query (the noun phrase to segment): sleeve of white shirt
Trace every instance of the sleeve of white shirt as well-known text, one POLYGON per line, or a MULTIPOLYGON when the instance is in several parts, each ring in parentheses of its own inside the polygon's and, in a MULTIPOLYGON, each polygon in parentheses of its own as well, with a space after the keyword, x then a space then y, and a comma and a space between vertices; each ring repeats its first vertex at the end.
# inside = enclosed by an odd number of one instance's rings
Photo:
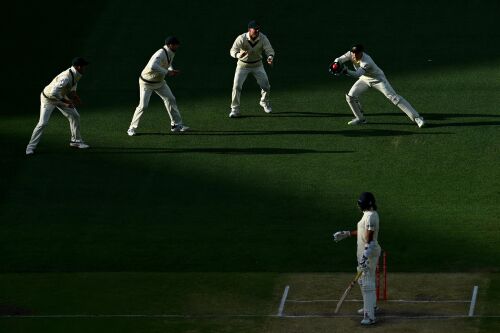
POLYGON ((375 215, 371 215, 366 222, 366 230, 375 231, 376 231, 377 225, 375 215))
POLYGON ((161 73, 164 75, 167 75, 168 71, 169 70, 167 70, 161 66, 161 58, 164 53, 162 50, 162 53, 158 53, 154 59, 154 60, 151 67, 154 71, 161 73))
POLYGON ((230 53, 231 57, 236 58, 238 58, 238 53, 240 52, 243 45, 243 38, 240 36, 238 36, 234 42, 230 50, 230 53))
POLYGON ((335 59, 334 62, 344 63, 350 61, 351 59, 350 51, 347 52, 343 55, 335 59))
POLYGON ((271 44, 268 38, 266 37, 264 37, 262 43, 263 41, 263 48, 266 55, 266 57, 273 57, 275 56, 275 52, 271 45, 271 44))
POLYGON ((359 67, 358 69, 354 71, 352 70, 347 69, 347 75, 355 78, 359 78, 360 77, 366 73, 366 71, 363 67, 359 67))

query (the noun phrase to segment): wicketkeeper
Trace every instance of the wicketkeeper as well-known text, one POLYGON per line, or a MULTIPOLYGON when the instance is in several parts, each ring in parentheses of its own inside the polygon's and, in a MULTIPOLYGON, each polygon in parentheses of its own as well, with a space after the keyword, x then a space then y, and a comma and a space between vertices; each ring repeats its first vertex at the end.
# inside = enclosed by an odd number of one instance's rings
POLYGON ((346 95, 346 100, 355 117, 355 118, 347 123, 350 125, 358 125, 367 123, 359 98, 361 94, 370 88, 373 88, 379 91, 395 105, 399 108, 414 122, 420 127, 424 126, 424 120, 408 101, 401 96, 397 94, 390 84, 382 70, 378 67, 370 56, 364 52, 364 47, 358 43, 349 51, 343 55, 335 59, 329 68, 330 73, 337 75, 346 75, 358 79, 346 95), (355 70, 351 70, 344 65, 348 62, 351 62, 355 70))
POLYGON ((261 94, 260 105, 266 113, 271 113, 272 109, 269 99, 270 87, 269 80, 263 65, 262 58, 262 52, 267 56, 266 60, 269 65, 273 64, 275 53, 268 39, 264 34, 260 32, 260 25, 254 20, 249 22, 248 27, 248 32, 242 34, 237 37, 230 51, 230 55, 234 58, 238 59, 234 79, 232 93, 231 111, 229 115, 230 118, 237 118, 240 114, 240 98, 243 84, 250 73, 254 76, 261 89, 261 94))
POLYGON ((358 265, 357 270, 362 272, 361 278, 358 280, 363 298, 363 308, 357 311, 365 317, 361 322, 362 325, 370 325, 375 323, 376 297, 376 268, 381 251, 381 247, 378 243, 379 223, 379 218, 374 195, 369 192, 363 192, 360 196, 357 202, 360 209, 363 213, 361 220, 357 223, 357 229, 352 231, 338 231, 333 236, 336 242, 348 237, 353 236, 357 236, 357 255, 358 265))
POLYGON ((40 96, 40 118, 33 132, 29 143, 26 149, 26 155, 32 155, 41 139, 44 129, 47 125, 51 115, 56 107, 69 121, 71 134, 70 146, 76 148, 85 149, 90 147, 82 139, 80 132, 80 116, 76 108, 81 102, 79 97, 76 92, 78 83, 84 73, 89 62, 80 57, 75 57, 72 62, 72 67, 64 71, 54 78, 50 84, 44 88, 40 96))
POLYGON ((136 135, 136 130, 139 124, 140 119, 149 104, 150 98, 154 91, 163 101, 171 121, 171 132, 185 132, 190 128, 183 125, 182 119, 174 96, 171 90, 165 80, 166 76, 171 77, 179 75, 180 71, 176 70, 171 66, 176 52, 180 46, 180 42, 177 37, 168 36, 163 47, 153 54, 146 66, 143 70, 139 78, 140 101, 135 111, 127 133, 130 137, 136 135))

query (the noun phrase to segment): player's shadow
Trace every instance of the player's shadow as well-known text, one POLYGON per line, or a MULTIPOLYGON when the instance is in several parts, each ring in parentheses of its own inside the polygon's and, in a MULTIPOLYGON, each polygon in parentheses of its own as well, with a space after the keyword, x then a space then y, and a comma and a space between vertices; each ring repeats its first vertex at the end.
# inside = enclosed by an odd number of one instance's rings
POLYGON ((287 155, 310 154, 338 154, 355 153, 355 151, 349 150, 324 150, 304 149, 282 148, 141 148, 119 147, 95 147, 88 151, 92 153, 115 154, 178 154, 201 153, 227 155, 287 155))
MULTIPOLYGON (((484 121, 479 118, 500 119, 500 115, 486 114, 454 114, 432 113, 423 113, 422 115, 426 121, 426 128, 455 127, 463 127, 486 126, 496 126, 500 125, 500 120, 494 121, 484 121), (474 121, 456 121, 457 118, 462 119, 468 118, 477 119, 474 121), (441 122, 436 124, 435 121, 441 122)), ((405 123, 379 122, 374 123, 369 123, 376 125, 395 125, 402 126, 406 125, 405 123)), ((396 113, 378 113, 368 115, 369 118, 373 117, 382 116, 393 116, 398 114, 396 113)))
POLYGON ((320 135, 333 136, 337 135, 348 137, 376 137, 399 136, 422 135, 448 135, 454 133, 442 132, 435 132, 429 133, 421 131, 407 131, 382 129, 362 128, 358 128, 350 130, 271 130, 267 131, 261 130, 224 131, 219 130, 215 131, 191 131, 180 134, 164 133, 154 132, 156 133, 137 133, 136 136, 164 136, 171 135, 194 136, 269 136, 292 135, 320 135))
POLYGON ((268 117, 285 118, 345 118, 343 117, 350 118, 349 114, 340 114, 329 112, 314 112, 300 111, 298 112, 287 111, 283 112, 274 112, 270 115, 264 114, 256 114, 242 115, 235 119, 256 118, 268 117))

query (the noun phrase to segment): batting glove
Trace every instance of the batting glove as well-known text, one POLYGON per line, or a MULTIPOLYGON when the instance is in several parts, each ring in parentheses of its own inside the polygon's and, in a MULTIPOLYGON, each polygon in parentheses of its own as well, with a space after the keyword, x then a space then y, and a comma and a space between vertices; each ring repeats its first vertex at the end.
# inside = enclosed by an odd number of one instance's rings
POLYGON ((338 242, 348 237, 350 237, 350 231, 339 231, 335 233, 334 232, 333 237, 335 242, 338 242))

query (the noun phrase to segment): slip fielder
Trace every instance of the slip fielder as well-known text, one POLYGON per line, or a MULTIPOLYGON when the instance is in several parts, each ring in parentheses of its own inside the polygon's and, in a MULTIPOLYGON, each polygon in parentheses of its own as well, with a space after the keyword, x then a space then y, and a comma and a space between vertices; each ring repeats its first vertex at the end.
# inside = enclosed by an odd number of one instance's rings
POLYGON ((40 118, 33 132, 29 143, 26 149, 26 155, 33 155, 37 146, 41 139, 44 129, 47 125, 51 115, 56 107, 69 121, 71 134, 70 147, 85 149, 90 147, 82 139, 80 132, 80 116, 76 108, 81 102, 79 97, 76 92, 78 83, 84 73, 89 62, 79 56, 72 60, 72 67, 64 71, 54 78, 49 85, 44 88, 40 96, 40 118))
POLYGON ((130 137, 136 135, 136 130, 139 124, 140 119, 149 104, 150 98, 154 91, 163 101, 171 121, 171 132, 185 132, 190 128, 183 125, 182 119, 174 96, 171 90, 165 80, 166 76, 175 76, 179 75, 180 71, 174 69, 172 65, 175 54, 181 43, 176 37, 170 36, 165 39, 165 45, 153 54, 146 66, 141 73, 139 80, 140 100, 139 104, 135 110, 134 114, 127 133, 130 137))
POLYGON ((275 53, 268 39, 264 34, 260 32, 260 25, 254 20, 249 22, 247 32, 238 36, 234 42, 230 51, 230 55, 234 58, 238 59, 234 79, 232 93, 231 111, 229 115, 230 118, 237 118, 240 114, 240 98, 243 84, 250 73, 254 76, 261 89, 261 94, 260 105, 266 113, 271 113, 272 109, 269 99, 270 87, 269 80, 262 62, 262 53, 265 53, 267 58, 266 60, 269 65, 273 64, 275 53))
POLYGON ((359 99, 360 95, 370 88, 373 88, 379 91, 395 105, 399 108, 414 122, 420 127, 424 126, 424 120, 406 99, 396 93, 390 84, 382 70, 378 67, 370 56, 364 52, 364 47, 358 43, 349 51, 343 55, 335 59, 330 68, 331 73, 341 73, 358 79, 346 95, 346 100, 355 117, 355 118, 347 123, 350 125, 358 125, 366 123, 366 121, 361 104, 359 99), (343 65, 348 62, 352 62, 355 70, 351 70, 343 65))
POLYGON ((357 270, 362 272, 361 278, 358 280, 363 298, 363 308, 357 311, 364 316, 361 325, 370 325, 375 323, 376 297, 376 268, 379 258, 381 252, 381 248, 378 242, 379 226, 379 217, 374 195, 369 192, 363 192, 360 196, 357 202, 359 209, 364 213, 361 219, 357 224, 357 229, 352 231, 338 231, 333 236, 336 242, 348 237, 353 236, 357 236, 357 257, 358 265, 357 270))

